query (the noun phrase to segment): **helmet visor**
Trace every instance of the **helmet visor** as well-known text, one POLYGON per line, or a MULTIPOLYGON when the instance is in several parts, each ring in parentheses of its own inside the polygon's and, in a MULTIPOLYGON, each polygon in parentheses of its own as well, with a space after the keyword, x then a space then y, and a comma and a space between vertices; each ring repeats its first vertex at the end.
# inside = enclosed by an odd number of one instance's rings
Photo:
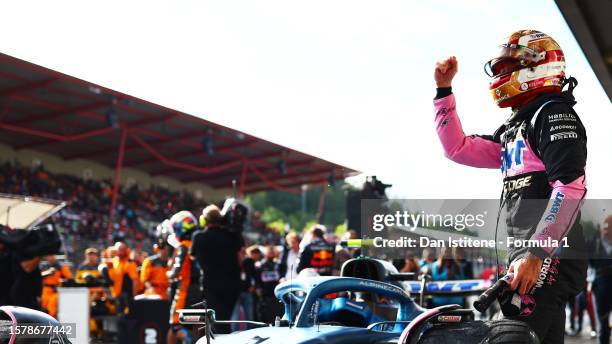
POLYGON ((519 60, 511 58, 497 58, 487 62, 484 67, 485 72, 489 77, 493 78, 505 75, 521 69, 525 67, 519 60))
POLYGON ((515 44, 503 44, 496 58, 490 60, 484 65, 485 73, 490 77, 496 77, 507 74, 526 67, 542 59, 542 56, 536 50, 523 46, 515 44))

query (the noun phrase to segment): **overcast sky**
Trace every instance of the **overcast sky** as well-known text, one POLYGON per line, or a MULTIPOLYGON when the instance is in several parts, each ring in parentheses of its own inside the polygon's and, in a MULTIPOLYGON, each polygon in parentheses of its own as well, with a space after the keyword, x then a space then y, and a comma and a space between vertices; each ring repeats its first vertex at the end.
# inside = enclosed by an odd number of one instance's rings
POLYGON ((437 59, 452 54, 459 58, 460 70, 453 85, 458 102, 458 110, 467 133, 490 134, 508 116, 508 110, 498 109, 491 100, 482 66, 496 51, 502 39, 517 29, 532 28, 548 33, 560 43, 566 55, 568 74, 576 77, 580 84, 575 92, 579 102, 576 108, 587 129, 589 139, 588 176, 590 198, 612 198, 610 181, 612 162, 612 107, 553 1, 359 1, 355 0, 201 1, 20 1, 4 2, 2 10, 0 51, 98 84, 185 112, 372 174, 393 185, 391 196, 407 198, 498 198, 501 188, 499 170, 479 170, 454 164, 444 158, 433 127, 432 99, 434 95, 433 66, 437 59))

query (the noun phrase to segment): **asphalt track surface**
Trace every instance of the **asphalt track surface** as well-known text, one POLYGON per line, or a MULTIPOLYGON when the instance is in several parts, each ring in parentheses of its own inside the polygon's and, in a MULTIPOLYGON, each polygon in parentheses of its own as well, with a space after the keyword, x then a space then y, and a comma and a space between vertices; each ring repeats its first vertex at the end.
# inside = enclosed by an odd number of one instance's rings
POLYGON ((570 336, 566 335, 565 338, 565 343, 574 344, 586 344, 597 343, 597 339, 595 338, 590 338, 589 334, 586 332, 584 332, 579 335, 581 336, 570 336))

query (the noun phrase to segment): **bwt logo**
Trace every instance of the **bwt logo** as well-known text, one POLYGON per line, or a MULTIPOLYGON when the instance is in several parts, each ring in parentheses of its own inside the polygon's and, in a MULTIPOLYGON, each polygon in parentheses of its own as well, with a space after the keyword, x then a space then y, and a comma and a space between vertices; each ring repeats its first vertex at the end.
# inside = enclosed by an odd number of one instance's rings
POLYGON ((562 192, 557 192, 555 196, 555 198, 551 206, 549 213, 545 218, 545 221, 549 223, 554 223, 559 212, 565 196, 562 192))
POLYGON ((523 163, 523 150, 527 147, 523 139, 519 139, 508 145, 502 149, 501 156, 501 169, 502 173, 510 169, 514 166, 521 166, 523 163))

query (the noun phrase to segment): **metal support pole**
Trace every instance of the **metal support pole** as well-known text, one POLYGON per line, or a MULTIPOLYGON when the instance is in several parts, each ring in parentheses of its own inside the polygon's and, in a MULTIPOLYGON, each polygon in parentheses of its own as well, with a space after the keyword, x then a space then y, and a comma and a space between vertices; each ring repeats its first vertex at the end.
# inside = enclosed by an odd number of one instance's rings
POLYGON ((125 150, 125 145, 127 137, 128 131, 126 128, 122 128, 121 137, 115 171, 114 176, 114 181, 112 193, 111 206, 109 212, 109 220, 107 230, 108 235, 112 234, 112 230, 117 202, 120 184, 125 150))
POLYGON ((302 212, 306 213, 307 211, 307 197, 308 185, 306 184, 302 184, 301 187, 301 208, 302 212))
POLYGON ((244 196, 244 192, 246 181, 246 177, 248 166, 248 162, 246 161, 244 161, 241 173, 239 189, 239 193, 238 194, 240 198, 243 198, 244 196))
POLYGON ((327 186, 324 184, 321 185, 321 190, 319 200, 317 215, 317 223, 321 223, 322 218, 324 210, 326 197, 327 186))

